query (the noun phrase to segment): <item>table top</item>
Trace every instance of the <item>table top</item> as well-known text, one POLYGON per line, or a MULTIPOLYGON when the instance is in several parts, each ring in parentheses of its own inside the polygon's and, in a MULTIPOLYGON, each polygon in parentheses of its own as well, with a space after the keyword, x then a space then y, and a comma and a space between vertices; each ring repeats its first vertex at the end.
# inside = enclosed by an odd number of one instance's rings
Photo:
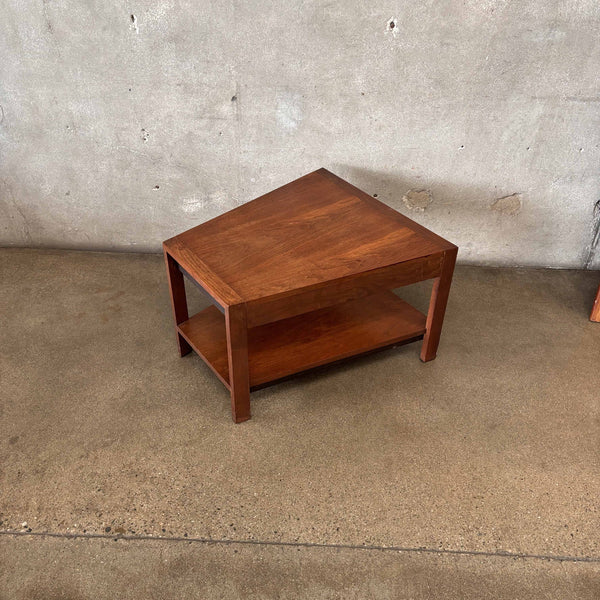
POLYGON ((189 274, 219 300, 227 304, 245 302, 280 294, 453 249, 454 245, 325 169, 319 169, 269 193, 163 242, 165 249, 189 274))

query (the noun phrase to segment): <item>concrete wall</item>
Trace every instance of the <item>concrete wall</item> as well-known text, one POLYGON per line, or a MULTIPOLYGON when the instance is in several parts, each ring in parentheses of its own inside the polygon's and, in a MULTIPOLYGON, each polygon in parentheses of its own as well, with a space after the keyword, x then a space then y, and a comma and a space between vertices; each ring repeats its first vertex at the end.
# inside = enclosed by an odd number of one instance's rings
POLYGON ((324 1, 88 0, 0 0, 0 245, 14 245, 157 251, 162 240, 323 165, 461 246, 461 261, 482 264, 600 267, 600 248, 594 254, 594 204, 600 197, 600 11, 597 0, 429 0, 424 2, 324 1))

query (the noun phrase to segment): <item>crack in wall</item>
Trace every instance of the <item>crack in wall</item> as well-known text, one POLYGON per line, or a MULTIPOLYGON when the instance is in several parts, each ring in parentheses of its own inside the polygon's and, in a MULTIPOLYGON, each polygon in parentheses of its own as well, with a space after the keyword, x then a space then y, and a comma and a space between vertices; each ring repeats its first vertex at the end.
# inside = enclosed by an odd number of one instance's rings
POLYGON ((52 45, 58 57, 62 58, 61 53, 58 42, 55 36, 55 33, 51 18, 48 9, 49 0, 42 0, 42 5, 43 17, 49 37, 51 45, 52 45))
POLYGON ((592 225, 592 238, 587 253, 587 257, 584 266, 585 269, 589 269, 596 258, 596 254, 600 243, 600 200, 598 200, 594 206, 592 225))
POLYGON ((499 198, 494 201, 490 207, 490 209, 495 211, 504 215, 513 216, 517 215, 521 212, 523 204, 521 194, 517 192, 510 195, 499 198))

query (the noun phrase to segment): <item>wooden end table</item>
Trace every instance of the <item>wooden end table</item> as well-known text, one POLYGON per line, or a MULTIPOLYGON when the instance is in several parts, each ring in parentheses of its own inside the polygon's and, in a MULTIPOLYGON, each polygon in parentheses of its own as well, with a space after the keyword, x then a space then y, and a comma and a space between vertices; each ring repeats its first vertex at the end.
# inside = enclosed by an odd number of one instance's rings
POLYGON ((232 413, 235 423, 250 419, 250 391, 303 371, 368 352, 423 339, 421 361, 431 361, 436 355, 457 253, 457 247, 326 170, 320 169, 168 240, 163 244, 180 356, 195 350, 231 392, 232 413), (427 317, 396 296, 392 289, 431 278, 435 279, 427 317), (211 297, 213 305, 189 318, 183 276, 187 275, 211 297))

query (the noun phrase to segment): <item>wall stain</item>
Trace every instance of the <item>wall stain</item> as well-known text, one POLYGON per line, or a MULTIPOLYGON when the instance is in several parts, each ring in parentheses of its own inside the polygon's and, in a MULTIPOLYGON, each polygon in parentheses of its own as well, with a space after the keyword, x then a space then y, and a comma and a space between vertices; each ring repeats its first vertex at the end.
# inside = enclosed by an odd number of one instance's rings
POLYGON ((403 203, 410 209, 419 212, 424 212, 433 201, 433 196, 431 190, 427 189, 410 189, 402 198, 403 203))
POLYGON ((515 193, 510 195, 499 198, 494 201, 490 207, 490 209, 505 215, 514 216, 520 213, 522 209, 522 198, 520 193, 515 193))
POLYGON ((48 12, 47 6, 48 4, 48 0, 42 0, 44 18, 48 32, 52 35, 54 34, 53 27, 49 17, 48 12))

